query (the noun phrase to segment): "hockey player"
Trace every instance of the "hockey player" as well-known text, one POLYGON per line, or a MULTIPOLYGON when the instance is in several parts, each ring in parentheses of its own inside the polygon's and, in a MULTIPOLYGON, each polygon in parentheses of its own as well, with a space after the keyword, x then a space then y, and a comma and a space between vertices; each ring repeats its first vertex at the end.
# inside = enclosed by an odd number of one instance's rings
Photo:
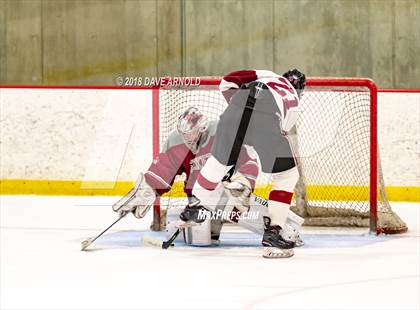
POLYGON ((294 189, 299 176, 290 145, 287 139, 287 134, 295 124, 297 117, 299 101, 305 86, 305 75, 293 68, 281 76, 270 71, 260 70, 246 70, 233 72, 226 75, 220 83, 220 90, 229 104, 220 118, 211 155, 198 176, 192 193, 200 200, 193 205, 187 206, 190 221, 194 221, 197 213, 200 209, 210 206, 207 201, 214 198, 217 185, 229 169, 237 162, 240 151, 243 145, 252 146, 259 155, 263 172, 270 173, 273 186, 269 195, 268 208, 268 216, 264 217, 265 230, 262 238, 263 252, 263 258, 280 258, 293 256, 295 243, 284 238, 282 232, 285 227, 294 189))
MULTIPOLYGON (((192 194, 192 189, 200 170, 210 156, 217 125, 216 121, 207 121, 206 117, 196 108, 190 106, 178 119, 177 129, 171 133, 163 147, 163 151, 154 159, 148 170, 144 174, 144 180, 126 195, 127 199, 123 199, 113 206, 115 212, 132 212, 136 218, 143 218, 153 204, 156 198, 169 191, 174 182, 176 176, 185 173, 184 190, 191 206, 197 201, 192 194)), ((234 198, 235 205, 225 205, 226 201, 221 204, 219 200, 210 201, 208 208, 225 210, 228 216, 225 220, 239 224, 257 233, 262 233, 263 223, 259 221, 248 222, 241 219, 241 214, 247 212, 249 208, 249 197, 254 188, 258 173, 258 163, 255 152, 249 147, 241 146, 236 165, 226 174, 223 182, 219 186, 219 190, 234 198)), ((299 240, 298 229, 301 223, 294 221, 297 217, 292 214, 290 218, 290 224, 288 234, 288 238, 292 240, 299 240)), ((222 225, 222 219, 211 220, 211 239, 218 239, 222 225)), ((266 213, 266 207, 255 206, 254 208, 257 212, 266 213)), ((181 214, 181 219, 188 220, 188 208, 186 212, 181 214)))
MULTIPOLYGON (((209 121, 197 108, 191 107, 180 115, 176 130, 171 133, 163 146, 163 150, 153 161, 144 176, 143 184, 137 184, 138 190, 129 192, 126 197, 130 197, 134 192, 135 196, 128 204, 124 205, 125 200, 122 199, 120 204, 114 204, 113 209, 122 212, 132 212, 136 218, 143 218, 158 196, 170 191, 176 176, 186 173, 183 190, 191 203, 194 199, 192 192, 193 185, 200 170, 209 156, 213 143, 217 125, 217 121, 209 121)), ((241 205, 247 205, 247 201, 254 187, 258 173, 258 164, 255 154, 249 153, 245 147, 242 147, 234 176, 230 181, 226 181, 224 186, 236 199, 241 205)), ((218 239, 222 226, 220 221, 215 221, 212 226, 212 238, 218 239)), ((230 208, 234 217, 226 220, 233 222, 237 222, 240 209, 230 208)), ((213 207, 217 208, 216 200, 213 207)))

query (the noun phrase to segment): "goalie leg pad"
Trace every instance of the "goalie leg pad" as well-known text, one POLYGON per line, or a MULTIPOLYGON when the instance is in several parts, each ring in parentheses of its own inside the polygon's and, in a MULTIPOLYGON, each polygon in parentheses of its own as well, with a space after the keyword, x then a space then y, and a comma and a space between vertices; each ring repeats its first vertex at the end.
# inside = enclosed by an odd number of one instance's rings
POLYGON ((239 218, 238 225, 259 235, 263 235, 264 231, 264 223, 263 218, 264 216, 268 216, 268 211, 267 207, 260 205, 251 205, 249 211, 245 214, 244 214, 239 218))
POLYGON ((291 210, 289 210, 289 212, 283 232, 284 233, 283 237, 287 240, 293 241, 297 247, 303 246, 305 242, 301 239, 299 231, 301 227, 304 222, 304 219, 296 214, 291 210))
POLYGON ((187 227, 183 230, 183 234, 185 243, 189 245, 198 246, 209 246, 212 244, 211 237, 211 216, 209 211, 208 215, 204 221, 198 225, 187 227))
MULTIPOLYGON (((263 234, 264 229, 263 216, 269 216, 268 213, 267 202, 265 199, 258 196, 252 195, 251 198, 251 203, 249 213, 254 213, 258 214, 258 220, 250 222, 249 224, 249 220, 241 220, 237 223, 241 226, 254 232, 258 234, 263 234)), ((293 241, 297 247, 304 245, 304 241, 300 238, 300 234, 299 232, 300 228, 304 222, 304 219, 296 214, 291 210, 289 210, 287 219, 285 225, 284 224, 283 236, 286 240, 293 241)))

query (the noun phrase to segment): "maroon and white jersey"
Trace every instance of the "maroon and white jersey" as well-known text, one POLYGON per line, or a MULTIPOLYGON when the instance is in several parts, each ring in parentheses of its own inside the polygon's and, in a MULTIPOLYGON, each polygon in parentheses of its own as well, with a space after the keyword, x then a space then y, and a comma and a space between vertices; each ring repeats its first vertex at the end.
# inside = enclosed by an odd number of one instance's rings
MULTIPOLYGON (((189 197, 192 196, 192 189, 199 173, 209 157, 211 156, 211 151, 217 126, 216 120, 209 122, 208 136, 201 142, 198 150, 195 155, 184 143, 182 137, 177 131, 173 131, 168 138, 161 153, 154 159, 148 170, 144 175, 147 182, 156 192, 159 196, 170 190, 176 176, 185 173, 186 177, 184 184, 184 191, 189 197)), ((247 147, 243 146, 238 160, 236 166, 236 171, 245 176, 250 183, 253 190, 258 174, 258 164, 257 160, 247 149, 247 147)))
POLYGON ((262 82, 267 86, 274 98, 280 112, 278 116, 281 122, 281 127, 284 132, 288 132, 296 123, 298 115, 299 98, 295 89, 287 79, 271 71, 265 70, 243 70, 232 72, 224 76, 219 86, 220 90, 228 103, 233 95, 237 92, 242 85, 255 81, 262 82))

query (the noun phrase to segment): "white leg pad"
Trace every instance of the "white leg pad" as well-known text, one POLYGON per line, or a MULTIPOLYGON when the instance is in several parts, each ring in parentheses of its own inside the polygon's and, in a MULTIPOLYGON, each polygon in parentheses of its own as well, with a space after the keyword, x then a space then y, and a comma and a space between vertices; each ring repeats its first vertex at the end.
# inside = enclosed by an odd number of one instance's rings
POLYGON ((249 211, 241 216, 238 221, 238 225, 242 227, 259 235, 263 235, 264 231, 264 225, 263 218, 264 216, 268 216, 268 211, 267 207, 260 205, 251 205, 249 211))
POLYGON ((190 245, 197 246, 209 246, 212 244, 211 239, 211 219, 210 214, 208 211, 208 216, 206 220, 200 224, 185 228, 183 232, 184 238, 185 243, 190 245))

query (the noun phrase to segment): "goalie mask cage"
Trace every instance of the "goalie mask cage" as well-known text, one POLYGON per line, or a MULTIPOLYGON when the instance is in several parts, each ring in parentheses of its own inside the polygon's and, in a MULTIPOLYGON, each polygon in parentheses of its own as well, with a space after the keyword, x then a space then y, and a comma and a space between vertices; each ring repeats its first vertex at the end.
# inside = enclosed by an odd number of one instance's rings
MULTIPOLYGON (((299 116, 295 129, 289 134, 289 140, 296 156, 300 177, 295 192, 292 210, 305 218, 305 225, 318 226, 345 226, 368 227, 371 232, 392 234, 406 232, 407 225, 392 211, 386 195, 378 151, 377 132, 377 89, 372 80, 355 78, 308 78, 301 100, 299 116)), ((171 131, 175 129, 179 115, 190 106, 198 107, 210 120, 217 120, 228 104, 218 90, 219 78, 200 78, 200 85, 157 87, 153 89, 153 149, 155 157, 171 131)), ((179 197, 180 190, 173 189, 157 201, 154 208, 153 229, 160 230, 161 211, 177 201, 171 197, 179 197)), ((260 173, 255 190, 256 194, 267 197, 270 189, 270 181, 266 174, 260 173)))

